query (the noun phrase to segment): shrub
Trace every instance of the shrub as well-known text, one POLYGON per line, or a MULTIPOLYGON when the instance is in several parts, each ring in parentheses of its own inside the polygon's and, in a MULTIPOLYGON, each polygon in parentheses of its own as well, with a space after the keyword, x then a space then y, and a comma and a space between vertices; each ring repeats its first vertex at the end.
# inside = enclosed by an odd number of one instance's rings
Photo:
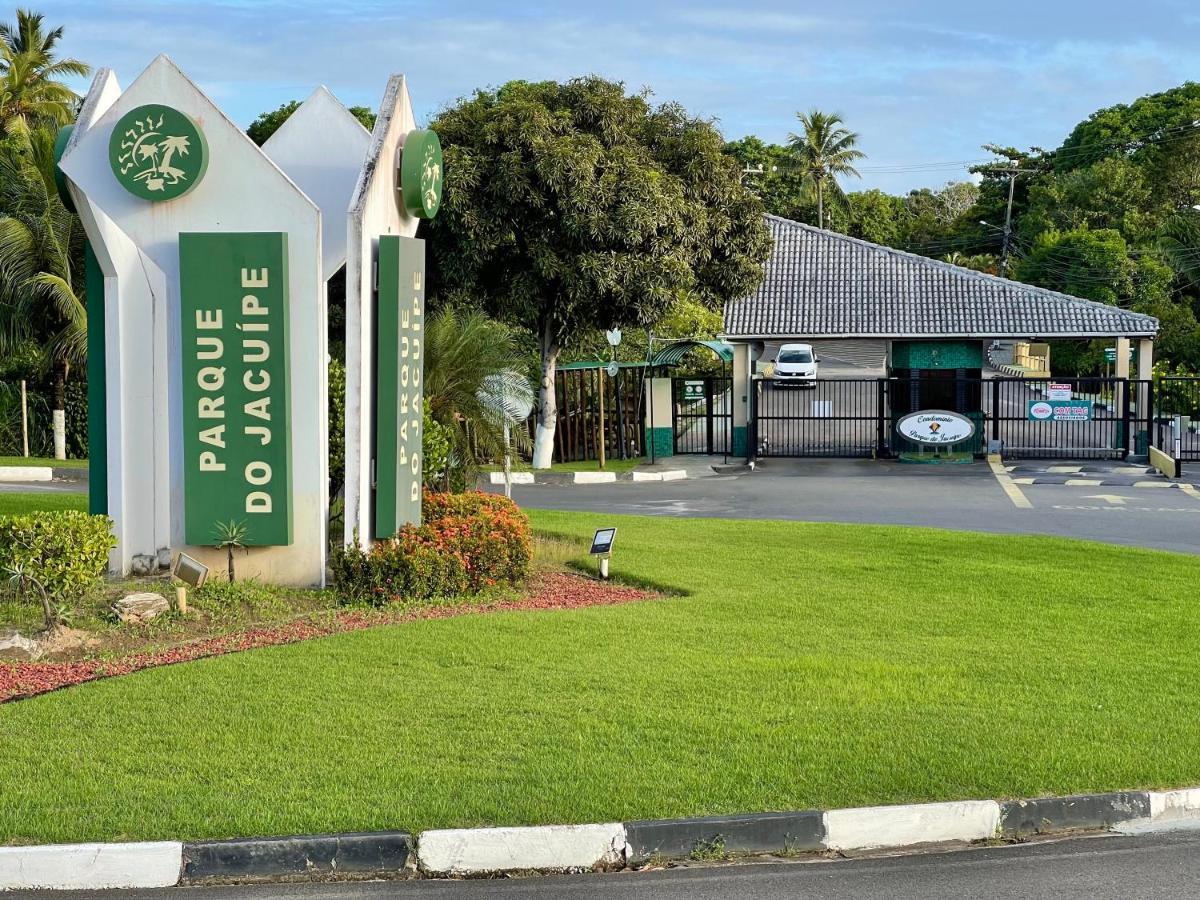
POLYGON ((347 600, 380 604, 402 600, 416 601, 479 592, 498 584, 518 584, 527 574, 533 548, 528 519, 510 499, 482 493, 443 494, 426 491, 424 498, 424 522, 418 526, 405 526, 393 538, 377 542, 369 551, 356 546, 334 552, 332 565, 335 584, 347 600))
MULTIPOLYGON (((107 516, 92 516, 76 511, 58 511, 0 518, 0 566, 23 590, 32 587, 37 590, 44 605, 51 599, 59 603, 75 603, 105 573, 109 552, 115 544, 111 522, 107 516)), ((47 613, 47 625, 53 624, 53 615, 47 613)))

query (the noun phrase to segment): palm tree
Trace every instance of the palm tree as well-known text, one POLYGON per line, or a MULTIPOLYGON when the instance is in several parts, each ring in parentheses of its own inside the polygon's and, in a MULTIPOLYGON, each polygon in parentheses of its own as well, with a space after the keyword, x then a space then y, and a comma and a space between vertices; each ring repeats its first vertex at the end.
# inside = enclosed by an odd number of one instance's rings
POLYGON ((477 311, 462 311, 447 306, 433 314, 426 323, 424 356, 425 404, 431 418, 444 426, 451 445, 451 467, 470 472, 479 459, 494 460, 504 455, 504 424, 508 422, 520 444, 528 444, 528 439, 519 410, 532 405, 533 389, 524 373, 529 361, 519 347, 510 328, 477 311))
POLYGON ((55 47, 64 34, 62 26, 46 32, 43 15, 18 8, 16 24, 0 23, 0 133, 8 131, 14 121, 19 120, 32 127, 43 124, 60 125, 69 123, 74 117, 79 97, 60 78, 71 76, 85 76, 91 71, 88 65, 74 58, 56 59, 55 47))
POLYGON ((85 365, 87 349, 87 320, 82 267, 84 235, 77 217, 62 204, 55 185, 54 132, 42 127, 32 131, 19 118, 0 146, 0 345, 1 354, 27 342, 35 342, 44 352, 44 363, 52 375, 55 458, 65 458, 65 385, 71 366, 85 365))
POLYGON ((856 148, 858 134, 847 130, 840 115, 824 113, 814 109, 807 113, 797 113, 797 117, 803 127, 803 134, 790 133, 789 147, 797 159, 809 187, 816 192, 818 211, 818 227, 825 227, 824 212, 824 197, 827 189, 833 197, 844 203, 845 197, 836 176, 860 176, 852 163, 866 156, 856 148))
POLYGON ((1158 247, 1178 274, 1192 283, 1200 282, 1200 212, 1188 211, 1174 214, 1165 221, 1159 230, 1158 247))

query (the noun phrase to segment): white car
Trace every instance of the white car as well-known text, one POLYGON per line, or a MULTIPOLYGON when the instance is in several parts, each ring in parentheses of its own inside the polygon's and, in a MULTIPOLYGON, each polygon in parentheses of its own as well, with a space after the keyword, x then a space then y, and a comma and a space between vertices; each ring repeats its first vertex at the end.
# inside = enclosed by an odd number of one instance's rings
POLYGON ((810 344, 785 344, 780 347, 775 359, 774 378, 779 385, 795 385, 816 388, 819 360, 810 344))

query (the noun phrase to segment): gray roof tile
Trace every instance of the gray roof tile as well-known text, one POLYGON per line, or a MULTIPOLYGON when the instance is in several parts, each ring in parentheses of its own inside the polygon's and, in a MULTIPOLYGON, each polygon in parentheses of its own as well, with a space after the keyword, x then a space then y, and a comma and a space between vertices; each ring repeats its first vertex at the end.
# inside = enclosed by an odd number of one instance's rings
POLYGON ((754 295, 724 305, 724 335, 731 337, 899 336, 1070 337, 1154 336, 1160 324, 1153 317, 971 270, 769 215, 765 218, 774 240, 774 249, 766 264, 764 281, 754 295))

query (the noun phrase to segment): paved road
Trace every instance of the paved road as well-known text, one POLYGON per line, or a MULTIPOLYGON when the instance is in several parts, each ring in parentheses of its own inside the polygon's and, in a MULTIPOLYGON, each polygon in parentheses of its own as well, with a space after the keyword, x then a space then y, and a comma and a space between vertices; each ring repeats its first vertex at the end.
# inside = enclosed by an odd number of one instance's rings
MULTIPOLYGON (((120 892, 89 892, 89 896, 141 900, 377 900, 417 898, 449 898, 453 900, 517 900, 522 897, 573 900, 763 900, 885 900, 960 900, 964 898, 1053 898, 1057 900, 1099 900, 1200 897, 1200 835, 1193 831, 1137 837, 1110 836, 902 857, 816 862, 756 863, 646 872, 483 881, 430 881, 329 885, 301 885, 199 888, 120 892)), ((80 894, 35 892, 13 896, 68 900, 80 894)))
MULTIPOLYGON (((663 516, 698 516, 916 525, 980 531, 1057 535, 1200 554, 1200 494, 1189 494, 1177 488, 1102 487, 1055 484, 1020 486, 1033 508, 1018 509, 1001 488, 987 464, 924 466, 872 460, 778 460, 764 460, 753 474, 693 478, 677 482, 619 483, 606 485, 515 486, 514 499, 528 507, 663 516)), ((1099 468, 1088 463, 1086 475, 1099 468)), ((706 468, 692 461, 695 472, 706 468)), ((688 458, 674 457, 671 464, 688 458)))

